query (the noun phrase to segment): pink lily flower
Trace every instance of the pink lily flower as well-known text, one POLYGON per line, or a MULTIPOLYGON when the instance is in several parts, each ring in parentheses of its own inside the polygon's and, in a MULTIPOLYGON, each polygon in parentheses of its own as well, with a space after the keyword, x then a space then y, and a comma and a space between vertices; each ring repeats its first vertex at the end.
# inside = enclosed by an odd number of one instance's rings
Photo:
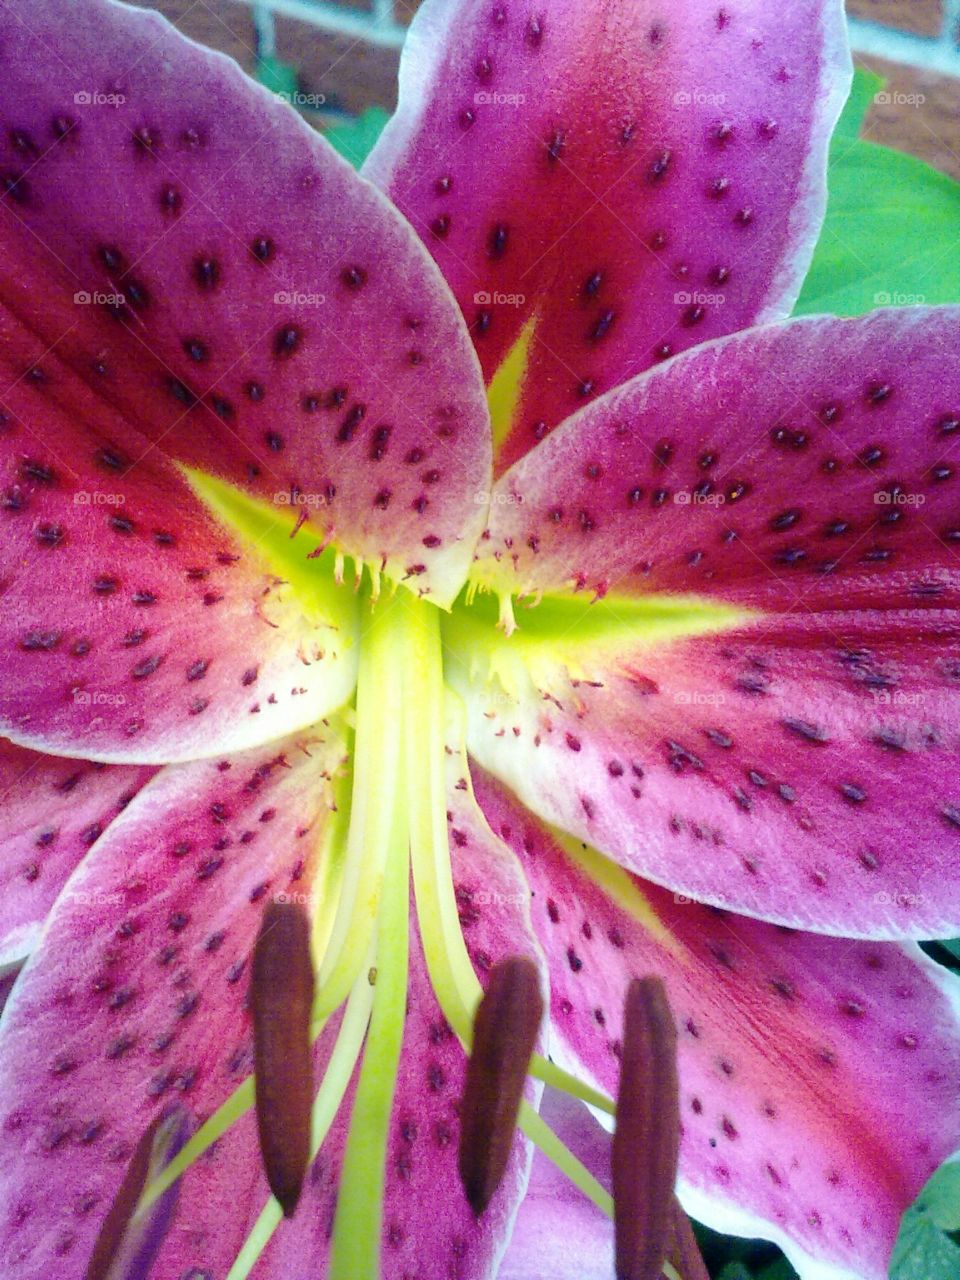
POLYGON ((172 1160, 147 1186, 164 1224, 151 1243, 153 1280, 611 1276, 607 1135, 578 1102, 537 1109, 544 1080, 604 1107, 618 1087, 623 999, 632 977, 661 975, 678 1025, 681 1202, 706 1224, 778 1242, 805 1280, 881 1280, 904 1208, 960 1139, 958 985, 915 945, 960 927, 956 468, 960 397, 955 308, 786 322, 821 223, 827 141, 850 82, 840 2, 425 1, 409 33, 398 111, 360 178, 286 106, 157 17, 107 0, 0 2, 1 585, 2 961, 25 961, 0 1026, 0 1271, 10 1280, 83 1276, 130 1165, 151 1167, 141 1140, 160 1122, 172 1160), (295 1215, 283 1222, 260 1165, 251 1078, 250 956, 268 903, 279 898, 310 913, 316 986, 290 979, 315 1032, 311 1164, 295 1215), (482 1215, 473 1213, 456 1172, 471 1013, 496 961, 520 954, 537 962, 549 1011, 505 1174, 482 1215), (177 1155, 181 1109, 194 1135, 177 1155))

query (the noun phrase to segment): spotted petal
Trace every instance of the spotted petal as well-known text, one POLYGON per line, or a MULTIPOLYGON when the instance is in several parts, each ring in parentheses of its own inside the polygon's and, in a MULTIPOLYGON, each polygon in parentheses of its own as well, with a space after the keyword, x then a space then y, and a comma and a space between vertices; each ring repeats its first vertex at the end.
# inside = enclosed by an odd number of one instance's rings
POLYGON ((511 690, 452 661, 450 677, 468 703, 468 736, 474 758, 500 778, 527 806, 557 827, 600 848, 627 868, 689 897, 795 927, 850 936, 890 938, 952 936, 960 923, 960 885, 955 874, 960 831, 956 744, 960 726, 960 635, 955 621, 930 612, 899 616, 848 613, 771 619, 723 633, 651 644, 622 626, 611 649, 572 644, 511 690))
MULTIPOLYGON (((515 1229, 496 1280, 538 1280, 547 1274, 554 1280, 608 1280, 614 1273, 613 1232, 610 1220, 581 1193, 552 1162, 540 1153, 535 1153, 529 1186, 518 1214, 515 1229)), ((604 1185, 610 1184, 610 1138, 583 1104, 546 1091, 539 1111, 551 1128, 604 1185)))
MULTIPOLYGON (((409 581, 442 602, 457 594, 483 515, 473 496, 488 483, 490 443, 482 385, 467 333, 439 273, 403 218, 283 102, 244 78, 233 62, 186 41, 159 15, 95 0, 65 8, 55 0, 43 0, 25 13, 16 4, 0 7, 0 79, 8 124, 0 149, 5 192, 0 227, 0 301, 8 327, 28 327, 88 384, 97 398, 117 408, 168 456, 212 472, 265 500, 297 505, 341 550, 409 581)), ((48 463, 57 439, 42 440, 48 463)))
POLYGON ((789 931, 684 902, 593 857, 591 876, 488 776, 476 775, 477 795, 492 826, 515 849, 533 890, 533 924, 550 960, 554 1049, 609 1091, 616 1086, 623 997, 630 977, 657 972, 664 978, 678 1025, 682 1120, 681 1198, 692 1215, 721 1230, 767 1237, 783 1247, 804 1280, 884 1280, 900 1217, 934 1168, 960 1144, 960 1119, 954 1083, 960 1063, 958 982, 910 945, 839 940, 789 931), (596 874, 606 875, 607 893, 598 888, 596 874))
POLYGON ((532 10, 507 4, 427 0, 411 27, 400 69, 400 106, 365 166, 418 228, 443 269, 470 325, 488 381, 531 323, 524 384, 504 415, 498 463, 510 464, 584 401, 697 342, 787 314, 806 270, 824 209, 826 146, 851 78, 841 7, 832 0, 808 0, 785 8, 759 0, 727 5, 699 0, 672 7, 612 0, 586 5, 550 0, 532 10))
POLYGON ((702 347, 618 389, 572 418, 499 480, 494 493, 490 528, 474 571, 475 580, 499 591, 698 595, 760 609, 939 608, 956 600, 958 527, 956 445, 960 435, 960 366, 955 339, 960 308, 885 310, 854 320, 818 316, 741 333, 702 347))
POLYGON ((158 774, 114 821, 60 895, 40 945, 26 964, 4 1013, 0 1065, 4 1101, 0 1123, 0 1182, 4 1207, 0 1227, 0 1270, 12 1280, 48 1277, 53 1261, 79 1275, 138 1138, 170 1097, 179 1097, 196 1122, 214 1110, 249 1072, 252 1062, 246 968, 267 893, 303 894, 309 904, 316 892, 331 801, 330 775, 342 760, 343 743, 333 734, 283 740, 270 748, 224 759, 169 767, 158 774))
POLYGON ((730 338, 646 377, 575 418, 501 479, 491 544, 503 552, 481 569, 528 589, 562 590, 569 574, 608 597, 592 605, 586 595, 519 611, 516 634, 480 652, 475 631, 459 646, 467 659, 451 674, 470 704, 470 746, 477 758, 547 820, 608 852, 636 872, 690 896, 785 924, 855 936, 924 937, 950 934, 960 923, 960 887, 953 872, 960 821, 955 775, 960 673, 952 438, 960 418, 960 373, 951 336, 956 313, 932 311, 853 322, 817 320, 730 338))
MULTIPOLYGON (((266 513, 262 536, 253 543, 226 530, 173 463, 91 392, 54 352, 43 357, 44 380, 18 379, 6 391, 7 431, 0 439, 8 485, 2 492, 4 603, 0 632, 5 680, 0 698, 0 725, 19 743, 90 758, 165 762, 251 746, 317 720, 349 698, 356 676, 357 644, 355 601, 318 568, 308 573, 305 557, 316 542, 304 531, 292 544, 281 521, 266 513)), ((18 364, 42 356, 43 344, 15 325, 5 330, 1 360, 11 380, 18 364)))
POLYGON ((106 766, 34 753, 0 739, 0 863, 3 879, 0 888, 0 968, 26 957, 63 885, 91 847, 155 772, 147 766, 106 766))

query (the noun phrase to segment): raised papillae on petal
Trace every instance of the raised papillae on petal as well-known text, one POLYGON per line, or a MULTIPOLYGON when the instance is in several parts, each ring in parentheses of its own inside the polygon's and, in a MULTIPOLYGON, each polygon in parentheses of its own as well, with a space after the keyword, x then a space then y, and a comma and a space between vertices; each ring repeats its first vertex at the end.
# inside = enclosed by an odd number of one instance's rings
POLYGON ((783 8, 752 0, 729 4, 705 0, 665 7, 653 0, 605 0, 587 5, 561 0, 527 6, 493 0, 427 0, 413 23, 401 63, 400 106, 365 166, 420 231, 450 282, 470 326, 488 381, 523 337, 522 352, 509 376, 523 382, 500 423, 499 464, 511 463, 584 402, 677 352, 722 334, 788 313, 808 264, 824 208, 827 142, 849 87, 850 67, 839 2, 808 0, 783 8))
POLYGON ((878 606, 923 611, 944 608, 957 600, 957 442, 960 437, 960 357, 955 339, 960 309, 880 310, 863 319, 809 318, 736 334, 679 357, 585 408, 499 479, 475 574, 477 581, 506 593, 579 590, 593 594, 697 594, 755 608, 811 610, 878 606))
MULTIPOLYGON (((285 103, 244 78, 234 63, 185 40, 160 16, 97 0, 65 7, 53 0, 40 0, 27 14, 9 3, 0 8, 0 79, 5 120, 0 157, 5 182, 0 221, 0 300, 7 329, 27 329, 89 388, 89 398, 112 406, 165 455, 212 473, 275 505, 289 525, 301 513, 342 551, 444 603, 457 594, 482 522, 491 459, 488 420, 477 358, 448 289, 414 232, 375 188, 357 176, 285 103)), ((58 434, 33 428, 30 411, 13 416, 5 483, 31 485, 57 466, 58 434)), ((33 356, 14 373, 36 404, 60 394, 56 374, 33 356)), ((138 474, 141 452, 121 434, 112 447, 138 474)))
POLYGON ((843 1280, 883 1280, 901 1216, 935 1168, 960 1145, 955 1089, 960 1057, 958 981, 911 945, 817 937, 703 907, 628 876, 579 847, 562 849, 555 838, 488 776, 475 772, 476 794, 492 827, 516 851, 531 885, 533 924, 551 964, 552 1053, 611 1092, 616 1089, 624 1050, 619 1017, 629 981, 638 974, 658 973, 664 980, 677 1027, 681 1116, 680 1195, 687 1210, 716 1229, 776 1240, 803 1275, 829 1274, 843 1280))

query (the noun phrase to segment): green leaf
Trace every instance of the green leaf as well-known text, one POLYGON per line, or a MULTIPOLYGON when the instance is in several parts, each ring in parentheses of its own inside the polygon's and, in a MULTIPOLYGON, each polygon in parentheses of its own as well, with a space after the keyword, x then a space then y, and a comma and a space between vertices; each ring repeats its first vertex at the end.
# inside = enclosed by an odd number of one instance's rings
POLYGON ((955 1280, 960 1273, 960 1248, 947 1236, 940 1232, 932 1221, 909 1210, 905 1216, 894 1250, 890 1268, 890 1280, 955 1280))
POLYGON ((359 168, 373 148, 389 118, 389 114, 380 107, 368 107, 358 119, 332 126, 324 133, 329 143, 355 167, 359 168))
POLYGON ((829 313, 859 315, 880 306, 960 302, 960 258, 954 246, 960 221, 960 184, 917 159, 871 143, 841 138, 834 143, 829 171, 830 194, 825 224, 794 314, 829 313))
POLYGON ((273 56, 260 57, 257 63, 256 72, 258 81, 276 94, 281 94, 289 101, 293 100, 298 90, 298 79, 296 69, 291 65, 273 56))
POLYGON ((951 1163, 941 1167, 925 1185, 914 1204, 904 1214, 891 1262, 890 1280, 954 1280, 960 1273, 960 1249, 953 1235, 960 1229, 960 1163, 951 1163))
POLYGON ((916 1212, 927 1215, 942 1232, 955 1232, 960 1230, 960 1163, 954 1162, 944 1165, 936 1172, 923 1188, 913 1208, 916 1212))
POLYGON ((885 83, 882 77, 859 67, 855 71, 850 94, 835 128, 832 143, 835 150, 839 142, 855 140, 859 136, 866 114, 877 93, 881 91, 885 83))

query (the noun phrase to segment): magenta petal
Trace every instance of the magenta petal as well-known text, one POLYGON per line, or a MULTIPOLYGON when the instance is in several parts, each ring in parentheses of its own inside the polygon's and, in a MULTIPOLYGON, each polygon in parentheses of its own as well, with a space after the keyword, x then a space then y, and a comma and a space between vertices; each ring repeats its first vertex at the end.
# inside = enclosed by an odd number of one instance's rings
POLYGON ((365 167, 418 228, 444 271, 468 320, 488 381, 530 318, 537 317, 529 375, 499 461, 508 465, 580 405, 678 350, 789 312, 810 258, 824 208, 826 143, 849 87, 850 69, 841 6, 832 0, 810 0, 794 5, 719 6, 711 0, 671 6, 608 0, 587 5, 551 0, 532 11, 478 0, 429 0, 416 15, 401 63, 400 106, 365 167))
POLYGON ((803 1277, 883 1280, 901 1215, 935 1167, 960 1144, 960 1121, 954 1084, 960 1065, 958 982, 912 946, 839 940, 790 931, 687 903, 639 880, 633 883, 649 906, 648 928, 617 907, 564 856, 548 833, 489 778, 477 776, 478 795, 488 819, 520 856, 533 891, 533 924, 550 961, 554 1049, 610 1092, 616 1087, 623 994, 632 975, 658 972, 665 981, 678 1023, 682 1122, 681 1197, 694 1216, 722 1230, 764 1236, 782 1245, 803 1277))
POLYGON ((21 959, 29 952, 53 903, 69 876, 94 844, 156 771, 144 766, 111 766, 39 754, 0 740, 0 968, 21 959))
POLYGON ((248 959, 268 894, 302 894, 308 905, 332 795, 327 776, 338 766, 344 748, 332 735, 326 743, 313 735, 223 760, 169 767, 158 774, 111 825, 59 897, 40 945, 28 960, 5 1011, 0 1038, 0 1184, 4 1208, 0 1223, 0 1271, 11 1280, 48 1278, 53 1263, 79 1276, 136 1143, 156 1113, 174 1097, 199 1121, 211 1113, 252 1069, 251 1028, 247 1009, 248 959))
MULTIPOLYGON (((607 1280, 614 1275, 613 1230, 610 1219, 592 1204, 544 1155, 535 1153, 530 1182, 517 1218, 509 1247, 497 1275, 497 1280, 607 1280)), ((544 1095, 540 1110, 546 1122, 601 1183, 610 1188, 610 1135, 605 1132, 583 1104, 548 1091, 544 1095)))
MULTIPOLYGON (((279 504, 295 490, 314 523, 342 547, 447 602, 457 593, 484 515, 474 495, 489 486, 490 446, 487 412, 476 358, 449 292, 413 231, 374 188, 360 179, 286 104, 242 76, 235 63, 186 41, 160 16, 100 0, 37 0, 26 19, 7 6, 0 14, 0 84, 10 126, 0 144, 5 191, 0 229, 0 302, 171 457, 196 464, 279 504)), ((46 462, 53 463, 56 440, 45 439, 46 462)))
MULTIPOLYGON (((4 394, 5 421, 0 429, 0 524, 4 527, 0 563, 5 589, 0 634, 4 680, 0 701, 0 730, 25 745, 100 759, 164 762, 248 747, 314 722, 348 698, 355 682, 356 657, 349 598, 335 620, 324 607, 312 610, 257 552, 226 532, 196 497, 177 467, 18 321, 0 313, 0 368, 13 383, 4 394), (43 370, 40 380, 22 376, 23 367, 43 370)), ((300 535, 305 554, 316 543, 300 535)), ((72 308, 82 318, 91 307, 72 308)))
POLYGON ((468 741, 474 757, 542 818, 605 852, 629 869, 687 896, 794 927, 850 936, 895 938, 953 936, 960 927, 960 796, 956 746, 960 732, 960 626, 955 612, 932 609, 890 613, 786 614, 721 634, 645 644, 641 627, 618 651, 582 655, 587 675, 576 683, 554 681, 549 702, 534 688, 508 700, 498 686, 453 677, 468 706, 468 741))
POLYGON ((960 308, 882 310, 854 320, 815 317, 740 333, 681 356, 662 369, 634 380, 576 415, 501 478, 493 497, 491 527, 474 575, 501 590, 697 594, 773 611, 865 608, 938 610, 957 603, 959 578, 954 547, 960 540, 954 443, 960 427, 960 363, 956 341, 960 308))

